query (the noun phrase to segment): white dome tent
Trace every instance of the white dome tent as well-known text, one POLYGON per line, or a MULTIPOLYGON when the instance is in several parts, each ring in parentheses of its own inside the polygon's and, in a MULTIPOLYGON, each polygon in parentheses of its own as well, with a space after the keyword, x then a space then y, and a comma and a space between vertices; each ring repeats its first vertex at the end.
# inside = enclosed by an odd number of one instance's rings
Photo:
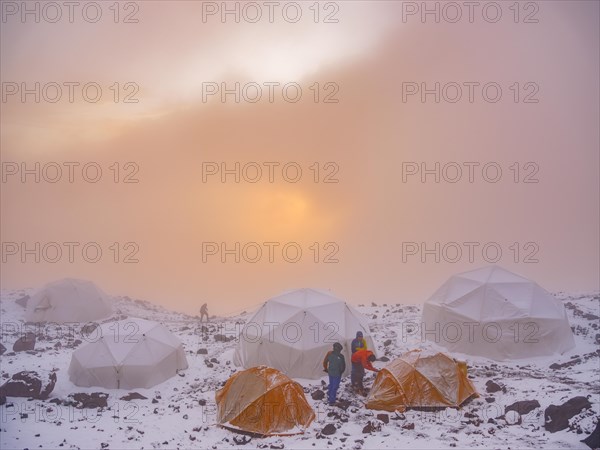
POLYGON ((135 318, 115 322, 105 323, 89 335, 90 343, 79 348, 73 353, 69 370, 69 377, 75 385, 87 387, 94 386, 117 389, 149 388, 174 376, 178 370, 186 369, 188 365, 182 342, 159 323, 135 318))
POLYGON ((452 351, 475 356, 484 356, 498 361, 519 359, 563 353, 575 346, 573 335, 562 303, 533 281, 496 266, 491 266, 451 276, 424 304, 422 319, 422 336, 452 351))
POLYGON ((110 316, 112 312, 111 301, 108 295, 90 281, 67 278, 46 284, 43 288, 36 292, 27 302, 25 315, 27 322, 52 322, 56 323, 77 322, 87 322, 101 319, 110 316))
POLYGON ((342 352, 346 359, 346 373, 350 372, 350 345, 357 331, 362 331, 368 348, 376 354, 373 341, 369 334, 369 327, 365 317, 344 301, 327 292, 311 289, 299 289, 288 291, 265 302, 243 327, 234 356, 234 364, 248 368, 264 365, 274 368, 293 378, 317 379, 325 375, 322 364, 324 357, 332 348, 333 342, 340 342, 344 348, 342 352))

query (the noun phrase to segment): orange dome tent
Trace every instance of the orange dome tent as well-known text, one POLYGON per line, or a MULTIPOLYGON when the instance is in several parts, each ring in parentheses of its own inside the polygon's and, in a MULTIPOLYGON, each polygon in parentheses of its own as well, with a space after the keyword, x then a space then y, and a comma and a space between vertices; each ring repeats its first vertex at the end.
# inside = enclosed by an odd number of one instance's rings
POLYGON ((259 366, 235 373, 215 395, 217 410, 218 423, 222 426, 248 432, 264 435, 302 433, 315 418, 315 414, 305 397, 302 387, 282 373, 275 369, 264 366, 259 366))
POLYGON ((403 411, 411 407, 418 408, 431 407, 435 408, 446 407, 458 407, 472 396, 477 396, 477 392, 467 376, 467 368, 466 363, 457 361, 443 353, 423 353, 419 350, 414 350, 393 361, 378 373, 366 402, 366 407, 370 409, 393 411, 403 411))

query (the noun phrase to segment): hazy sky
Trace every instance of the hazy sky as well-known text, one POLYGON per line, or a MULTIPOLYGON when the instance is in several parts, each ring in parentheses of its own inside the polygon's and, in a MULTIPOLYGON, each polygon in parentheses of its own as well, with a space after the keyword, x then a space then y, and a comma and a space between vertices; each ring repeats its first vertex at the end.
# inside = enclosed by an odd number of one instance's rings
POLYGON ((72 24, 64 7, 61 20, 50 23, 56 12, 40 2, 40 21, 13 8, 22 2, 2 2, 1 45, 2 108, 1 127, 2 190, 1 194, 2 288, 35 287, 66 275, 94 280, 109 293, 143 298, 191 313, 206 301, 214 313, 229 313, 255 304, 287 288, 306 287, 329 289, 352 302, 422 302, 453 273, 486 265, 502 252, 497 264, 534 279, 549 290, 585 291, 599 288, 599 125, 599 4, 595 2, 528 2, 517 11, 501 2, 501 18, 492 23, 498 11, 461 8, 461 18, 452 24, 458 10, 430 1, 429 8, 440 8, 440 20, 410 8, 422 2, 345 2, 299 3, 303 17, 291 24, 296 8, 288 2, 276 3, 271 24, 264 2, 258 2, 263 18, 251 24, 256 11, 240 5, 239 24, 233 15, 204 15, 222 2, 123 2, 117 24, 107 2, 97 23, 87 22, 94 10, 74 11, 72 24), (209 95, 211 87, 233 89, 240 84, 240 97, 209 95), (103 96, 96 102, 85 101, 81 86, 95 82, 86 92, 90 99, 99 85, 103 96), (221 182, 221 163, 233 171, 239 162, 239 184, 231 172, 221 182), (39 184, 31 172, 22 183, 22 166, 34 171, 39 161, 39 184), (39 104, 32 93, 21 97, 23 87, 34 90, 39 81, 39 104), (262 90, 262 100, 252 103, 257 87, 262 90), (91 180, 99 166, 103 174, 95 184, 91 180), (240 263, 235 263, 235 244, 240 244, 240 263), (293 104, 296 86, 301 86, 302 96, 293 104), (68 99, 68 83, 73 87, 73 103, 68 99), (92 262, 99 247, 103 252, 97 263, 92 262), (123 103, 129 93, 138 103, 123 103), (127 14, 138 23, 122 23, 127 14), (53 104, 57 86, 63 95, 53 104), (431 170, 422 183, 422 168, 431 170), (73 169, 73 183, 69 182, 69 163, 73 169), (220 245, 234 252, 221 254, 220 245))

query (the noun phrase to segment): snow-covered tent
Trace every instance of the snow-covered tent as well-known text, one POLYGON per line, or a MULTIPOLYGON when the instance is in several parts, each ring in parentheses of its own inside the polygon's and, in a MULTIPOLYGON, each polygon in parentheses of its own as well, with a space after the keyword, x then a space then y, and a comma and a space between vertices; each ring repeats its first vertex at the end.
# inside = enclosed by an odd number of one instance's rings
POLYGON ((451 276, 426 302, 423 309, 421 333, 427 339, 433 341, 451 351, 477 356, 482 356, 501 361, 564 353, 575 346, 574 339, 563 304, 533 281, 496 266, 491 266, 451 276))
POLYGON ((88 322, 104 318, 112 314, 111 301, 107 294, 90 281, 67 278, 49 283, 33 295, 27 302, 25 315, 28 322, 53 322, 57 323, 74 322, 88 322))
POLYGON ((477 395, 476 389, 468 377, 466 362, 458 361, 443 353, 430 351, 412 350, 391 362, 384 368, 379 371, 367 398, 365 406, 370 409, 393 411, 404 411, 408 408, 424 408, 459 407, 468 399, 477 395))
POLYGON ((350 345, 357 331, 362 331, 368 348, 376 354, 366 318, 344 301, 327 292, 307 288, 288 291, 265 302, 244 326, 240 334, 234 357, 234 364, 248 368, 264 365, 278 369, 289 377, 315 379, 327 375, 323 370, 322 361, 335 342, 340 342, 344 348, 342 352, 346 357, 347 374, 350 369, 350 345))
POLYGON ((238 431, 261 434, 265 436, 272 435, 288 435, 302 433, 315 418, 315 413, 307 401, 302 386, 280 372, 272 368, 261 366, 234 373, 220 390, 216 391, 215 398, 217 409, 217 420, 220 426, 238 431))
POLYGON ((69 370, 69 375, 72 382, 79 386, 99 386, 107 388, 131 389, 136 388, 149 388, 168 379, 176 374, 178 370, 186 369, 188 365, 182 342, 159 323, 135 318, 115 322, 105 323, 88 335, 89 343, 79 348, 73 353, 69 370))

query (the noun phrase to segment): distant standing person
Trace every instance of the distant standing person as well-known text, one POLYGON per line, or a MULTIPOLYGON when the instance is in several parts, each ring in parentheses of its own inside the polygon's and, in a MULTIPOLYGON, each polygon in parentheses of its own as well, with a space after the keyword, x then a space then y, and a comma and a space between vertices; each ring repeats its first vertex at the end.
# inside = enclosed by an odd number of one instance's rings
POLYGON ((370 370, 377 373, 379 370, 372 366, 372 362, 376 360, 375 356, 372 351, 366 350, 359 350, 354 353, 351 358, 352 367, 351 376, 351 381, 354 392, 362 395, 366 395, 365 389, 363 383, 365 372, 365 370, 370 370))
POLYGON ((337 398, 337 393, 341 380, 342 375, 345 370, 345 357, 341 352, 343 348, 339 342, 333 343, 333 350, 328 352, 323 362, 324 371, 328 373, 329 377, 329 383, 327 396, 329 405, 334 405, 337 398))
POLYGON ((200 322, 202 322, 203 317, 206 316, 206 320, 208 323, 209 319, 207 303, 205 303, 201 306, 200 313, 201 313, 200 322))
POLYGON ((356 351, 361 350, 366 350, 367 348, 366 340, 363 338, 363 334, 361 330, 356 333, 356 338, 352 341, 351 346, 351 352, 353 355, 356 351))

